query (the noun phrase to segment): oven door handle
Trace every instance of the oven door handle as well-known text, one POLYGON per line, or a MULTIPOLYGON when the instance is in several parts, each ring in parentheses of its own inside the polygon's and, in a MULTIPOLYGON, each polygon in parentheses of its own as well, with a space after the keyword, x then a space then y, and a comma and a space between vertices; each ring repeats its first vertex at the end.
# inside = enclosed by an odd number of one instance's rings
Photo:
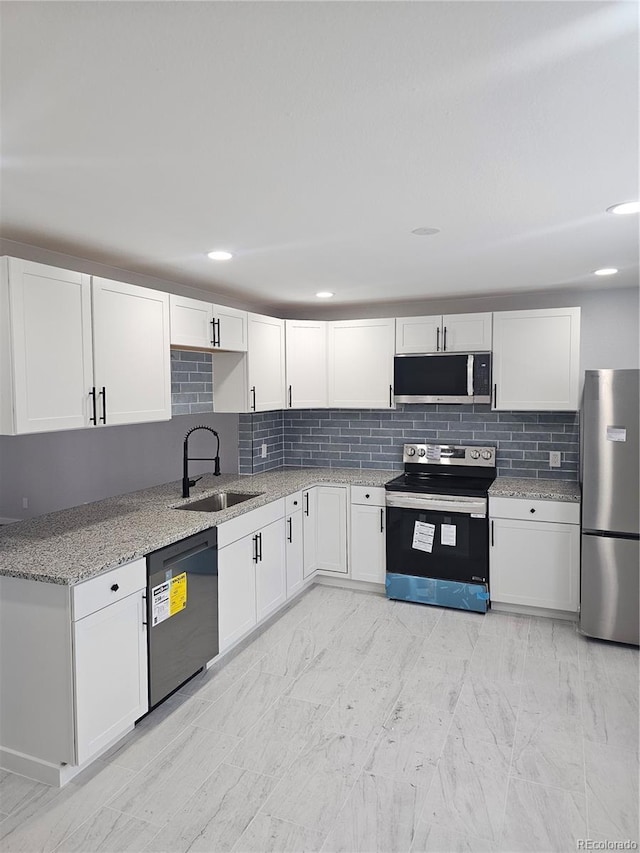
POLYGON ((393 507, 435 512, 467 514, 486 518, 487 510, 487 499, 448 498, 443 496, 424 496, 411 493, 387 493, 386 502, 387 507, 393 507))

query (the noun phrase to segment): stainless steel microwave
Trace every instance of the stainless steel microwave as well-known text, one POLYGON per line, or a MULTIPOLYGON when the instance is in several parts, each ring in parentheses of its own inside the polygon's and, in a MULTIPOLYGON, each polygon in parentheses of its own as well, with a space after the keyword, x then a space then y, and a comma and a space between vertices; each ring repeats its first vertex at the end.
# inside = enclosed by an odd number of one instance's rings
POLYGON ((491 353, 476 353, 416 354, 396 356, 394 360, 394 395, 396 403, 448 403, 467 404, 491 402, 491 353))

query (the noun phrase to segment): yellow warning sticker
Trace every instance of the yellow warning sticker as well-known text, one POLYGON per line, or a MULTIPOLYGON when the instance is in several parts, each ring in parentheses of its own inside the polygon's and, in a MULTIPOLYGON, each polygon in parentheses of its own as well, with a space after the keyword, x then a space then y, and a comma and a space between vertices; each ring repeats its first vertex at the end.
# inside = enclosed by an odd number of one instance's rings
POLYGON ((170 611, 169 615, 172 616, 186 608, 187 598, 187 574, 184 572, 172 578, 170 582, 170 611))

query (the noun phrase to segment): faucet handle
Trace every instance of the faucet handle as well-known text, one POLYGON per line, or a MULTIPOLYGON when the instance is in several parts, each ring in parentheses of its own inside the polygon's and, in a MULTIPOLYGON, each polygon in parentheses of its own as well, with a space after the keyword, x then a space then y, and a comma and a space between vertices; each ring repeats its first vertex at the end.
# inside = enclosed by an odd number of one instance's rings
POLYGON ((202 480, 202 475, 196 478, 190 478, 189 481, 189 485, 190 487, 195 485, 201 478, 202 480))

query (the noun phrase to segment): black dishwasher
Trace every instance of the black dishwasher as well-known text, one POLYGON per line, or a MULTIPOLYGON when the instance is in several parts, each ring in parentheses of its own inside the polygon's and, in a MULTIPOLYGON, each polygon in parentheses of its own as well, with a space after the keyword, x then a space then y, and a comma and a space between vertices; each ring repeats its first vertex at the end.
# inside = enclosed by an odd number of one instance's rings
POLYGON ((218 586, 217 529, 213 528, 151 553, 147 557, 148 670, 149 676, 149 708, 154 707, 179 687, 218 654, 218 586))

